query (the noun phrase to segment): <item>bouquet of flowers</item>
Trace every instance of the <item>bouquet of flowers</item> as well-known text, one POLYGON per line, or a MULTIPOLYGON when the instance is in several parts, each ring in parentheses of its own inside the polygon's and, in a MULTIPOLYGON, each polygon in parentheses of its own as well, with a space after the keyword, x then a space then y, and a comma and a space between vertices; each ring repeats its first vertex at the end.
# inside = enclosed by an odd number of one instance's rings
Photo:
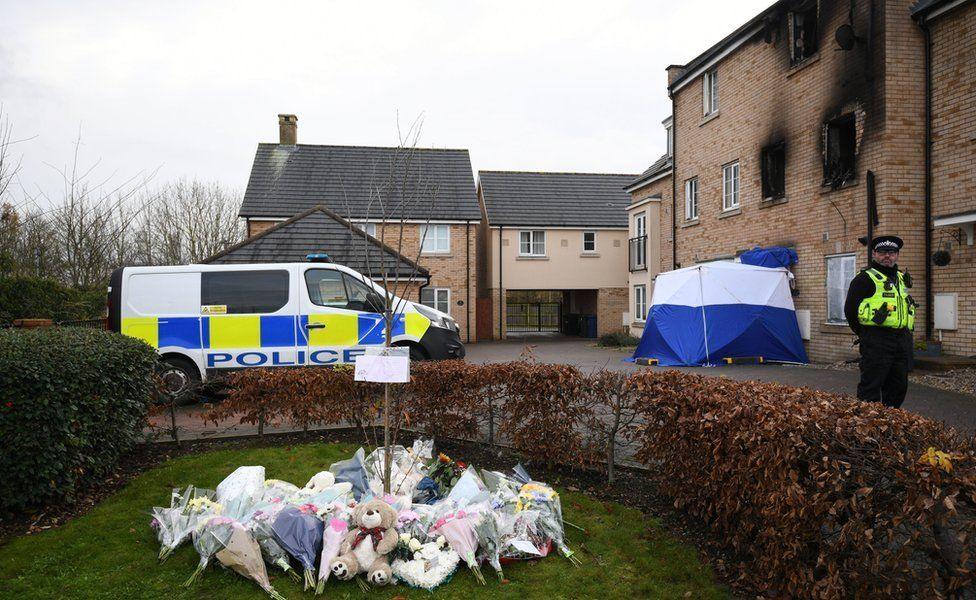
POLYGON ((278 514, 287 505, 280 503, 263 503, 248 517, 245 524, 259 547, 265 561, 269 564, 279 568, 298 584, 302 578, 291 566, 289 562, 288 553, 279 545, 274 536, 272 526, 278 514))
POLYGON ((320 558, 318 579, 314 594, 319 595, 324 592, 324 587, 331 574, 331 563, 339 554, 341 544, 348 530, 352 509, 355 503, 343 504, 336 502, 326 509, 320 511, 320 517, 324 519, 322 548, 320 558))
POLYGON ((487 505, 484 510, 478 512, 475 521, 475 533, 477 537, 481 555, 494 569, 500 581, 504 579, 502 567, 500 562, 501 552, 501 541, 494 512, 487 505))
POLYGON ((547 556, 550 549, 550 542, 539 533, 537 523, 539 515, 538 511, 528 510, 516 513, 507 511, 496 511, 494 515, 499 536, 500 556, 500 562, 506 562, 535 559, 547 556))
POLYGON ((477 513, 469 513, 462 509, 458 510, 451 510, 451 503, 445 501, 444 505, 449 510, 438 518, 429 533, 443 536, 451 547, 465 562, 479 583, 484 586, 485 582, 475 555, 478 549, 478 540, 475 530, 475 522, 478 517, 477 513))
POLYGON ((428 476, 437 486, 442 495, 453 488, 464 473, 467 467, 463 462, 455 462, 450 457, 443 453, 439 453, 437 459, 432 462, 427 468, 428 476))
POLYGON ((203 521, 199 527, 194 530, 192 537, 193 545, 200 556, 200 560, 196 569, 184 583, 183 587, 189 587, 206 568, 211 560, 218 551, 222 549, 231 536, 233 524, 237 521, 228 517, 214 516, 203 521))
POLYGON ((409 537, 409 544, 411 548, 416 548, 408 558, 398 557, 393 560, 391 567, 395 577, 411 586, 431 591, 448 580, 454 572, 460 560, 458 553, 448 546, 445 537, 441 536, 437 540, 423 544, 405 532, 403 536, 409 537))
POLYGON ((191 501, 197 498, 205 498, 209 500, 214 492, 189 485, 185 490, 173 489, 171 496, 171 503, 169 507, 153 507, 151 526, 156 532, 161 545, 158 557, 160 561, 166 560, 178 546, 182 544, 191 534, 195 526, 199 512, 190 506, 191 501))
POLYGON ((295 485, 285 481, 276 479, 269 479, 264 482, 261 498, 263 502, 284 502, 298 494, 299 488, 295 485))
POLYGON ((532 509, 539 511, 538 526, 541 533, 551 540, 565 557, 577 567, 581 565, 581 560, 566 546, 561 508, 561 504, 558 493, 550 487, 542 483, 532 481, 523 485, 520 491, 516 508, 518 512, 532 509))
POLYGON ((304 567, 304 589, 316 587, 315 566, 316 559, 320 557, 323 545, 323 522, 318 516, 319 509, 314 505, 306 504, 299 506, 288 506, 279 513, 272 526, 274 536, 279 545, 283 548, 304 567))
POLYGON ((232 521, 230 537, 224 542, 223 548, 215 554, 220 564, 247 578, 254 580, 270 597, 276 600, 285 600, 282 596, 271 586, 258 544, 243 525, 237 521, 232 521))

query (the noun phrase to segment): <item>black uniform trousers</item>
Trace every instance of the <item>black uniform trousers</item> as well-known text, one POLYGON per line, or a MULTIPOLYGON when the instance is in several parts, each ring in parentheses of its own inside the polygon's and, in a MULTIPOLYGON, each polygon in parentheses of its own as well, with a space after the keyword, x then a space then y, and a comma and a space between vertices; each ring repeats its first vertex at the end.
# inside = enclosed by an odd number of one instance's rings
POLYGON ((913 337, 911 332, 906 329, 898 329, 864 326, 860 334, 860 379, 857 390, 857 397, 863 401, 880 402, 887 406, 898 408, 902 405, 907 391, 908 381, 908 374, 912 367, 913 353, 913 337))

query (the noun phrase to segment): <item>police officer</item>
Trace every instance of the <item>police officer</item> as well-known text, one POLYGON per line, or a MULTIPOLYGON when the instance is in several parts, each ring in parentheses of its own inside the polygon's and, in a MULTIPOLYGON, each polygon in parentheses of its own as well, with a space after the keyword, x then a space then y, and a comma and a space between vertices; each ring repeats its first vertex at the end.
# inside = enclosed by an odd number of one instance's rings
POLYGON ((905 397, 912 360, 914 319, 916 304, 908 292, 912 285, 910 275, 898 269, 897 260, 904 241, 898 237, 887 235, 874 238, 870 242, 873 255, 867 268, 863 269, 851 282, 845 304, 845 318, 860 341, 860 380, 856 394, 861 401, 880 402, 887 406, 900 407, 905 397))

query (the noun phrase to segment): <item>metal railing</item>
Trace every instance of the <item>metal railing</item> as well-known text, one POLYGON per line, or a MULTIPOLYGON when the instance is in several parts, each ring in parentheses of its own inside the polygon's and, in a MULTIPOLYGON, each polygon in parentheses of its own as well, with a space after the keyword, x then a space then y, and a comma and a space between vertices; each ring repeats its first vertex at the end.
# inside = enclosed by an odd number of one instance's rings
POLYGON ((634 237, 629 239, 629 270, 632 271, 646 270, 647 254, 647 235, 634 237))
POLYGON ((506 303, 506 325, 508 333, 560 332, 561 304, 556 302, 548 303, 506 303))

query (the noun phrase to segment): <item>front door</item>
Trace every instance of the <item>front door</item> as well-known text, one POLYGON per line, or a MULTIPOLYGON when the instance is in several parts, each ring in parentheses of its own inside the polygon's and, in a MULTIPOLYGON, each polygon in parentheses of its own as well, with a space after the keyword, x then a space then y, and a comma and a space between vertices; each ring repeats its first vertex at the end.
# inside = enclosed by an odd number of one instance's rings
POLYGON ((352 363, 356 356, 363 354, 368 346, 384 345, 384 327, 382 315, 369 311, 367 294, 371 291, 363 282, 339 270, 326 268, 310 268, 304 271, 301 313, 301 329, 305 335, 304 342, 307 346, 304 363, 311 365, 328 365, 352 363))

